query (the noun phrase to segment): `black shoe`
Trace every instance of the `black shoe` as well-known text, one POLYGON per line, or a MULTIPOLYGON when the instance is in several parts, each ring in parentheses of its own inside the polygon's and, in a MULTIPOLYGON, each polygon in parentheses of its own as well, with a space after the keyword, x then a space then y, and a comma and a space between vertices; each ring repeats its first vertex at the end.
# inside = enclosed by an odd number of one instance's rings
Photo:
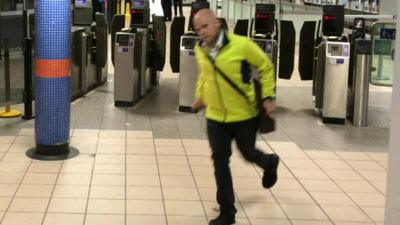
POLYGON ((235 216, 233 215, 228 215, 220 214, 219 216, 209 222, 209 225, 231 225, 235 223, 235 216))
POLYGON ((275 154, 272 154, 268 156, 269 158, 269 162, 265 171, 264 172, 262 180, 262 184, 264 188, 270 188, 276 184, 278 177, 277 173, 277 169, 279 164, 279 156, 275 154))

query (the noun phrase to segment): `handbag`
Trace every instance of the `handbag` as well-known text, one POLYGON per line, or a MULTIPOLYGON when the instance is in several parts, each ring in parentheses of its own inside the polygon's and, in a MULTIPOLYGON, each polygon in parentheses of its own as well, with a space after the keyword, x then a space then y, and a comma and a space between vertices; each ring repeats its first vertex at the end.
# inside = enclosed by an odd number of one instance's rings
MULTIPOLYGON (((257 79, 253 79, 253 81, 255 88, 256 99, 257 103, 257 107, 259 111, 257 118, 258 120, 258 131, 261 133, 268 133, 274 131, 276 128, 276 124, 274 118, 273 118, 266 113, 264 107, 263 108, 262 91, 262 86, 259 80, 257 79)), ((215 65, 214 60, 213 61, 209 55, 208 58, 211 62, 214 68, 229 85, 243 97, 247 100, 250 105, 252 103, 251 102, 247 95, 231 80, 226 75, 223 71, 222 71, 215 65)))

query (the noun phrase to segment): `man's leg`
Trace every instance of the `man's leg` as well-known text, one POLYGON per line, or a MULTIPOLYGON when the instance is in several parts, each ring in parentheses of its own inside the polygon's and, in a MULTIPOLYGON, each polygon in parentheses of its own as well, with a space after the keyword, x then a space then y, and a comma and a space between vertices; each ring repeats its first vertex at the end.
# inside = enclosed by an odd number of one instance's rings
POLYGON ((235 199, 233 189, 232 179, 230 170, 229 165, 229 159, 232 153, 231 150, 232 135, 227 128, 226 124, 215 122, 216 121, 207 120, 207 132, 209 141, 212 151, 212 157, 214 162, 215 176, 217 187, 217 202, 219 203, 220 207, 221 216, 225 217, 223 219, 217 219, 210 221, 210 224, 228 224, 232 224, 236 211, 234 204, 235 199), (229 220, 233 220, 225 223, 225 220, 229 220), (220 220, 224 220, 220 223, 220 220))
POLYGON ((257 130, 258 122, 256 117, 252 119, 248 120, 230 124, 230 129, 233 131, 235 140, 239 149, 243 156, 247 161, 252 162, 256 164, 260 167, 264 169, 264 174, 262 182, 264 187, 269 188, 275 184, 277 180, 277 168, 279 163, 279 159, 278 155, 274 154, 267 154, 255 148, 257 130))

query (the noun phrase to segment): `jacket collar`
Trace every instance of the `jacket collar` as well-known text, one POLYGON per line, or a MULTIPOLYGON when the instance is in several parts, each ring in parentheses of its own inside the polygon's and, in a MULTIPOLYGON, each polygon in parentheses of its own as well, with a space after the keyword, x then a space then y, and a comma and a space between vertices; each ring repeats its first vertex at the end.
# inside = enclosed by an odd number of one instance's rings
MULTIPOLYGON (((223 29, 221 29, 220 32, 222 32, 222 42, 220 48, 221 49, 225 47, 225 46, 229 44, 230 40, 229 39, 227 30, 223 29)), ((203 40, 202 39, 199 43, 199 44, 203 49, 205 46, 205 44, 203 40)), ((217 44, 218 46, 218 43, 217 44)))

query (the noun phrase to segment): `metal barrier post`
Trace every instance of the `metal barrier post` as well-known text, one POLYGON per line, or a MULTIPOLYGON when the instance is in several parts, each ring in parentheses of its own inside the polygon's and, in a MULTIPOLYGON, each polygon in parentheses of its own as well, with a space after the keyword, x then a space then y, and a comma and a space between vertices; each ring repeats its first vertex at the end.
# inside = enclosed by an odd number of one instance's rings
MULTIPOLYGON (((9 102, 11 98, 10 75, 10 60, 9 47, 9 43, 8 39, 4 39, 4 61, 5 81, 5 100, 6 104, 9 104, 8 102, 9 102)), ((18 111, 15 111, 11 110, 11 106, 10 105, 6 105, 5 110, 6 111, 0 111, 0 118, 11 118, 20 116, 22 114, 18 111)))
POLYGON ((22 118, 26 120, 29 120, 34 118, 33 113, 33 95, 32 74, 32 42, 31 38, 28 37, 24 39, 24 90, 23 94, 24 110, 24 114, 22 118))

